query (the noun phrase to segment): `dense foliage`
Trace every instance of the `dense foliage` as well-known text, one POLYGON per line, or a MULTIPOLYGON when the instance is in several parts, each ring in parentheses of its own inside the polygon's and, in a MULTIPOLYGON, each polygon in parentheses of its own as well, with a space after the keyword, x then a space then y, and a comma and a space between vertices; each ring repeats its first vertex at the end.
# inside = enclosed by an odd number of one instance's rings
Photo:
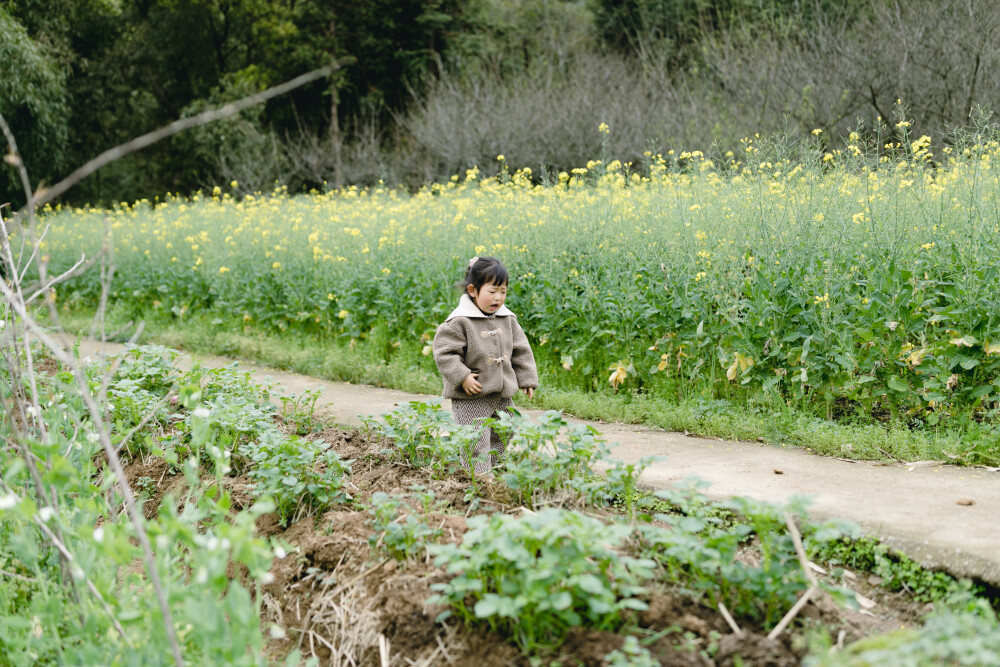
MULTIPOLYGON (((403 359, 434 372, 428 344, 435 328, 454 305, 452 285, 469 255, 499 254, 513 271, 511 306, 519 315, 543 370, 543 385, 745 401, 780 408, 792 403, 826 418, 895 419, 921 429, 993 417, 1000 392, 1000 322, 997 318, 997 220, 990 211, 1000 186, 995 175, 996 141, 974 136, 961 149, 944 148, 938 156, 926 137, 910 138, 901 120, 895 159, 880 158, 860 140, 832 153, 807 144, 794 162, 784 147, 747 141, 741 153, 710 160, 696 152, 652 157, 644 170, 597 162, 558 176, 551 186, 533 186, 526 171, 480 181, 474 172, 411 195, 383 188, 293 197, 283 194, 239 198, 223 193, 93 211, 64 209, 45 219, 53 226, 45 246, 59 265, 96 251, 105 214, 115 239, 119 277, 110 299, 133 316, 175 319, 207 315, 222 333, 248 326, 303 334, 342 345, 374 344, 385 361, 403 359)), ((958 443, 947 455, 967 463, 996 463, 996 438, 958 443)), ((90 278, 70 282, 60 298, 67 307, 95 305, 99 293, 90 278)))
MULTIPOLYGON (((519 417, 496 426, 506 430, 518 455, 504 463, 508 472, 527 465, 553 470, 551 478, 537 478, 517 514, 489 513, 469 519, 462 535, 446 540, 439 519, 450 510, 422 486, 394 496, 375 492, 366 506, 344 495, 352 472, 325 443, 299 441, 286 433, 312 412, 277 419, 271 389, 235 368, 179 370, 175 352, 159 347, 128 348, 112 372, 104 362, 85 365, 86 388, 96 389, 106 381, 110 400, 101 407, 114 445, 129 464, 145 517, 140 524, 156 545, 154 567, 163 581, 183 662, 268 665, 295 646, 278 643, 299 625, 291 618, 266 623, 272 559, 296 559, 289 544, 255 537, 255 521, 273 510, 286 520, 336 509, 365 511, 372 559, 394 559, 401 569, 434 554, 440 571, 434 603, 469 625, 488 625, 532 655, 558 647, 577 626, 631 635, 614 664, 653 664, 646 645, 664 634, 635 626, 636 615, 658 591, 672 591, 713 606, 724 601, 745 629, 772 625, 808 586, 811 575, 796 555, 796 535, 786 529, 792 513, 804 516, 801 502, 781 508, 738 498, 725 505, 713 505, 694 485, 645 498, 659 514, 598 518, 586 510, 621 494, 624 487, 580 467, 603 445, 550 412, 537 421, 519 417), (249 472, 258 481, 237 501, 237 477, 249 472), (583 478, 603 487, 606 493, 576 496, 583 478), (151 467, 162 471, 159 481, 136 474, 151 467), (583 511, 551 508, 555 498, 583 511)), ((50 361, 51 371, 32 376, 43 408, 24 417, 9 410, 0 415, 0 537, 0 665, 55 664, 167 664, 172 646, 155 605, 152 579, 142 567, 135 526, 127 518, 115 478, 99 453, 99 438, 68 368, 50 361), (19 433, 43 423, 45 436, 26 442, 19 433), (18 450, 23 444, 43 475, 36 478, 18 450)), ((999 636, 994 612, 969 587, 938 574, 939 589, 928 596, 942 607, 922 632, 908 630, 863 640, 834 655, 825 649, 832 638, 813 627, 816 664, 871 664, 888 650, 906 653, 916 665, 935 660, 968 660, 954 664, 986 664, 999 636)), ((458 429, 439 404, 410 403, 368 425, 370 436, 392 435, 397 441, 381 440, 396 459, 422 451, 421 466, 434 459, 449 463, 432 475, 455 478, 461 443, 447 437, 458 429)), ((844 560, 855 556, 844 537, 854 529, 832 522, 819 526, 802 521, 804 547, 817 554, 832 549, 844 560)), ((856 598, 839 569, 818 585, 844 603, 856 598)), ((10 391, 12 375, 0 368, 0 385, 10 391)), ((300 652, 292 649, 285 664, 302 664, 300 652)), ((480 499, 474 486, 469 492, 472 513, 480 499)), ((680 647, 694 640, 678 635, 674 640, 680 647)))

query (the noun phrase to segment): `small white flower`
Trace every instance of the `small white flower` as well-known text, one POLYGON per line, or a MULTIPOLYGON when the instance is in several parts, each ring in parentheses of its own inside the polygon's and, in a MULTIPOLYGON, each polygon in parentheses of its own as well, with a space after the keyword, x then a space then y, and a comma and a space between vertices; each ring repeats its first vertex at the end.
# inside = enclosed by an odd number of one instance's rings
POLYGON ((116 409, 114 405, 109 403, 108 405, 108 409, 109 411, 113 411, 116 409))
POLYGON ((158 535, 156 539, 156 543, 157 549, 161 550, 165 550, 169 547, 169 542, 168 538, 164 535, 158 535))
POLYGON ((55 510, 50 507, 46 506, 39 509, 38 515, 43 522, 48 522, 55 514, 55 510))
POLYGON ((95 528, 93 532, 93 538, 97 543, 102 543, 104 538, 104 530, 102 526, 98 526, 100 527, 95 528))
POLYGON ((85 573, 83 569, 78 565, 74 563, 71 568, 71 575, 75 580, 79 581, 85 578, 85 573))
POLYGON ((217 549, 219 545, 219 541, 216 537, 212 536, 206 541, 205 546, 209 551, 213 551, 217 549))
POLYGON ((207 583, 208 579, 208 575, 207 570, 204 566, 198 569, 196 580, 196 584, 203 584, 207 583))
POLYGON ((276 639, 282 639, 286 637, 286 632, 280 626, 272 624, 269 629, 269 634, 271 638, 276 639))
POLYGON ((96 443, 97 442, 99 438, 99 434, 96 432, 91 432, 86 435, 86 437, 87 441, 91 443, 96 443))
POLYGON ((281 559, 285 558, 287 556, 287 552, 280 546, 276 546, 274 550, 274 554, 276 558, 281 559))
POLYGON ((275 578, 273 574, 269 572, 265 572, 261 577, 260 580, 263 585, 269 584, 273 582, 275 578))
POLYGON ((202 407, 198 407, 193 411, 193 415, 200 418, 204 419, 210 417, 210 411, 206 408, 202 407))
POLYGON ((13 508, 17 504, 18 498, 14 494, 9 494, 4 496, 0 496, 0 510, 5 510, 13 508))
POLYGON ((221 541, 220 545, 223 550, 227 550, 231 547, 231 543, 229 539, 224 537, 221 541))

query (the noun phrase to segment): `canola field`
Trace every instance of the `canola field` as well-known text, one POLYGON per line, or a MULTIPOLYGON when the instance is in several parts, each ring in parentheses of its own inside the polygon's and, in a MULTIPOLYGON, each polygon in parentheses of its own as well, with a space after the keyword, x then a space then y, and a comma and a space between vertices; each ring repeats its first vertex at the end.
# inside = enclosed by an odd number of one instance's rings
MULTIPOLYGON (((472 255, 500 257, 512 273, 508 305, 517 313, 539 359, 543 385, 576 389, 799 401, 829 418, 850 415, 893 417, 933 427, 954 417, 989 418, 1000 395, 1000 170, 1000 143, 971 135, 946 147, 907 135, 907 123, 898 124, 894 143, 878 135, 866 141, 854 134, 842 149, 823 149, 820 139, 788 158, 777 145, 748 138, 740 151, 710 158, 698 152, 649 155, 641 166, 599 161, 549 177, 504 167, 498 178, 480 178, 477 169, 413 193, 382 187, 291 196, 282 191, 238 197, 220 189, 198 195, 119 205, 110 210, 50 208, 42 218, 50 227, 44 246, 56 269, 98 252, 106 237, 113 244, 116 273, 110 302, 144 317, 207 318, 223 329, 299 332, 341 347, 378 339, 387 358, 402 354, 433 370, 427 346, 435 328, 456 303, 455 285, 472 255)), ((67 284, 57 298, 64 308, 93 307, 100 297, 94 273, 67 284)))

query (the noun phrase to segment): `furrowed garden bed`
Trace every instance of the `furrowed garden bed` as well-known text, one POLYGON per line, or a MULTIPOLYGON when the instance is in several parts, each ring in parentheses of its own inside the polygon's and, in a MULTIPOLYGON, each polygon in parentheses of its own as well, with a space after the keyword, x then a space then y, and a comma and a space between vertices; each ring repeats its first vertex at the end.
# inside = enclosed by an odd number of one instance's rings
MULTIPOLYGON (((171 583, 169 600, 185 659, 243 664, 302 664, 311 658, 333 665, 733 665, 862 664, 884 647, 932 659, 982 655, 1000 641, 995 614, 973 585, 922 571, 858 541, 847 525, 811 523, 802 504, 776 507, 744 499, 712 504, 695 484, 649 495, 635 488, 643 466, 613 461, 596 430, 570 425, 553 411, 534 421, 515 413, 492 425, 509 438, 509 449, 490 484, 470 478, 467 454, 477 437, 476 430, 457 426, 439 404, 409 403, 350 432, 316 422, 307 396, 272 402, 277 388, 261 386, 236 368, 179 371, 174 353, 163 348, 136 348, 126 352, 108 385, 107 418, 131 488, 136 490, 161 577, 171 583), (872 557, 880 575, 841 566, 860 549, 872 557), (597 461, 607 466, 603 477, 591 472, 597 461)), ((70 661, 82 656, 109 662, 126 653, 164 655, 147 576, 104 455, 87 434, 88 422, 66 398, 59 433, 79 443, 61 453, 35 446, 58 472, 59 507, 39 520, 63 527, 85 577, 97 582, 110 614, 90 612, 94 633, 75 634, 72 595, 43 581, 59 582, 57 561, 40 559, 48 544, 24 522, 41 512, 27 502, 30 480, 4 447, 5 493, 0 529, 16 538, 0 552, 4 572, 19 577, 0 597, 0 619, 33 618, 0 638, 5 664, 70 661), (39 603, 59 598, 62 605, 45 612, 39 603)), ((58 399, 67 379, 57 365, 40 385, 58 399)))

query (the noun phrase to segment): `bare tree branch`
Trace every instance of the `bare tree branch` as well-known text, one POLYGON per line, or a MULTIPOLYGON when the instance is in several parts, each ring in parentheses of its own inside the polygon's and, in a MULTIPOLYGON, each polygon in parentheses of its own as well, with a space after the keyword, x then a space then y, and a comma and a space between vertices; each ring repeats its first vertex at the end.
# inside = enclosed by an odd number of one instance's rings
MULTIPOLYGON (((273 87, 215 109, 211 109, 190 117, 183 118, 104 152, 89 161, 50 188, 40 191, 34 199, 29 199, 28 203, 18 214, 22 215, 33 206, 41 206, 52 201, 63 194, 80 181, 104 166, 120 158, 188 129, 233 116, 244 110, 331 74, 335 68, 333 64, 312 71, 273 87)), ((26 173, 22 177, 22 182, 29 186, 26 173)), ((8 142, 13 138, 9 135, 8 142)))

